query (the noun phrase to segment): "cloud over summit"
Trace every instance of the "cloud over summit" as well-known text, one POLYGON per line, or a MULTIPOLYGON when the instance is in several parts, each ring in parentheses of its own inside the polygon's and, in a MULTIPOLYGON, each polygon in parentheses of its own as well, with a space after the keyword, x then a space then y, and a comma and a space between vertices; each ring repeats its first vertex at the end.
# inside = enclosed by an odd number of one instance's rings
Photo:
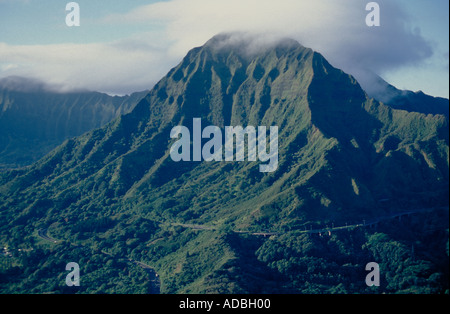
POLYGON ((226 32, 244 32, 262 34, 261 41, 270 40, 277 37, 289 37, 323 54, 333 65, 351 73, 360 73, 363 68, 379 74, 405 66, 419 64, 433 55, 433 46, 421 35, 419 30, 413 29, 411 21, 402 7, 388 0, 377 1, 381 8, 381 27, 368 27, 365 23, 367 2, 358 0, 333 0, 311 1, 285 0, 172 0, 139 6, 131 11, 99 18, 99 24, 115 27, 137 26, 143 31, 134 33, 128 38, 118 38, 115 42, 90 44, 67 44, 32 46, 16 46, 0 44, 0 75, 23 75, 41 78, 79 88, 86 87, 108 92, 124 93, 149 88, 178 63, 190 48, 202 45, 215 35, 226 32))

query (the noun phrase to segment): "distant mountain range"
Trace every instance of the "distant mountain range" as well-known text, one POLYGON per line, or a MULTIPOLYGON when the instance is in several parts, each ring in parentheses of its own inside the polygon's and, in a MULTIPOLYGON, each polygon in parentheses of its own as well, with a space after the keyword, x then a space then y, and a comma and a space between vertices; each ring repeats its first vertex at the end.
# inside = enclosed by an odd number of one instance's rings
POLYGON ((19 77, 9 77, 0 80, 0 168, 13 168, 29 165, 38 160, 64 141, 69 138, 81 135, 86 132, 102 126, 122 114, 130 112, 140 99, 144 97, 148 92, 139 92, 128 96, 116 97, 101 93, 85 91, 71 92, 62 92, 52 91, 50 87, 41 82, 19 77))
POLYGON ((374 98, 396 109, 405 110, 409 112, 416 112, 436 115, 438 114, 445 115, 448 119, 449 115, 449 100, 444 98, 430 96, 423 93, 422 91, 414 92, 406 90, 400 90, 388 83, 376 74, 365 72, 358 80, 364 90, 368 93, 369 97, 374 98))
MULTIPOLYGON (((448 290, 448 220, 443 219, 448 211, 408 219, 400 227, 388 222, 376 231, 360 228, 366 221, 404 211, 448 207, 449 159, 448 99, 446 115, 443 100, 419 94, 401 93, 394 89, 387 105, 369 97, 353 77, 330 65, 322 55, 292 40, 284 39, 255 49, 252 40, 231 40, 234 34, 223 34, 192 50, 128 113, 120 116, 104 126, 68 140, 29 168, 0 173, 0 240, 11 246, 34 247, 39 240, 35 230, 46 229, 55 238, 92 248, 93 261, 105 258, 94 255, 104 251, 115 258, 138 260, 155 268, 159 275, 162 293, 278 293, 373 293, 364 283, 364 265, 375 260, 381 264, 386 277, 380 292, 425 291, 433 293, 448 290), (194 118, 201 118, 204 126, 278 126, 279 167, 272 173, 260 173, 259 162, 246 160, 241 162, 175 162, 170 158, 171 129, 183 125, 192 131, 194 118), (305 232, 346 225, 356 226, 340 233, 313 234, 305 232), (273 235, 270 239, 257 234, 273 235)), ((66 109, 65 114, 48 112, 38 128, 47 136, 59 137, 61 132, 70 136, 89 127, 78 111, 66 109)), ((69 95, 50 95, 69 108, 79 104, 96 104, 100 113, 111 107, 110 115, 91 123, 105 122, 118 111, 108 96, 89 93, 69 95)), ((118 291, 106 284, 93 287, 101 278, 91 269, 90 285, 80 292, 118 291)), ((72 245, 53 247, 48 259, 73 249, 72 245)), ((3 111, 8 113, 9 99, 20 99, 20 93, 2 97, 3 111)), ((16 282, 12 287, 23 289, 21 276, 10 275, 16 282)), ((40 272, 41 277, 59 287, 52 276, 40 272)), ((25 105, 39 107, 48 102, 41 98, 40 105, 22 100, 25 105)), ((115 104, 123 104, 125 99, 117 98, 115 104)), ((15 125, 24 135, 27 131, 15 125)))

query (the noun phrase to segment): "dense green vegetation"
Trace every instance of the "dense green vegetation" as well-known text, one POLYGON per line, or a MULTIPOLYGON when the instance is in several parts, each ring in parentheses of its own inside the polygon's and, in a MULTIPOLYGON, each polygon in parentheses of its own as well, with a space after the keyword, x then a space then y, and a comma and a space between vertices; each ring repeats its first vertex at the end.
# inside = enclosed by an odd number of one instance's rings
MULTIPOLYGON (((157 226, 148 220, 120 217, 128 223, 121 226, 112 224, 101 232, 94 228, 89 232, 75 232, 72 238, 81 240, 51 242, 40 239, 35 233, 33 245, 27 247, 23 241, 19 246, 8 246, 12 256, 0 258, 0 293, 154 293, 159 290, 154 275, 129 260, 142 262, 154 266, 162 279, 161 293, 434 293, 448 293, 449 260, 448 249, 448 212, 439 210, 431 212, 386 221, 373 228, 351 228, 321 235, 292 231, 275 236, 267 237, 236 233, 226 228, 215 230, 196 230, 179 226, 157 226), (369 287, 365 286, 365 265, 373 261, 379 262, 381 270, 381 287, 369 287), (66 287, 65 282, 65 264, 74 261, 80 265, 81 287, 66 287)), ((56 225, 51 228, 52 235, 59 229, 56 225)))
POLYGON ((48 293, 52 294, 95 293, 151 293, 155 291, 152 280, 147 271, 123 258, 114 258, 96 251, 83 248, 75 248, 64 242, 50 249, 39 249, 18 254, 14 259, 14 266, 3 267, 0 273, 1 293, 16 294, 21 293, 34 294, 48 293), (80 287, 70 287, 66 285, 66 276, 70 273, 66 270, 66 263, 75 262, 80 265, 80 287))
POLYGON ((202 47, 193 49, 129 114, 120 117, 104 127, 67 141, 29 168, 0 173, 0 244, 12 253, 13 257, 2 257, 1 293, 22 292, 139 293, 151 291, 153 279, 144 265, 152 266, 160 276, 162 293, 443 293, 448 291, 448 218, 449 142, 447 117, 396 110, 368 97, 352 77, 333 67, 320 55, 292 41, 284 41, 253 54, 245 50, 245 44, 222 46, 220 35, 202 47), (204 125, 279 125, 279 167, 275 173, 261 173, 257 162, 173 162, 170 157, 170 130, 177 125, 191 126, 193 117, 201 117, 204 125), (82 286, 75 292, 64 287, 65 263, 79 261, 82 268, 82 286), (382 273, 382 287, 369 289, 365 284, 365 264, 379 262, 382 273), (333 226, 354 226, 331 233, 309 234, 306 230, 327 228, 333 226), (433 210, 394 220, 392 214, 424 208, 433 210), (373 228, 357 226, 381 217, 388 217, 373 228), (251 233, 272 232, 278 235, 264 237, 251 233), (47 236, 38 230, 48 230, 47 236))

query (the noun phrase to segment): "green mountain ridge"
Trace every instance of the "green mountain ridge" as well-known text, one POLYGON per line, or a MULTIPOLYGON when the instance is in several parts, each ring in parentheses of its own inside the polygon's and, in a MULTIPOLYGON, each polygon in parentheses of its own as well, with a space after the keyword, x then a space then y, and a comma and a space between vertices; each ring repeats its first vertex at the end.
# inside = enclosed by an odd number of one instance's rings
POLYGON ((371 98, 374 98, 386 104, 395 109, 405 110, 409 112, 418 112, 420 113, 438 115, 436 114, 445 115, 448 119, 449 115, 449 100, 441 97, 433 97, 426 94, 421 91, 414 92, 406 90, 400 90, 388 83, 376 74, 370 72, 366 72, 362 75, 358 75, 358 81, 371 98))
MULTIPOLYGON (((130 113, 121 116, 104 127, 67 141, 28 169, 0 173, 0 240, 11 245, 36 242, 35 231, 40 228, 49 228, 56 238, 93 247, 119 257, 130 257, 154 266, 161 278, 161 291, 167 293, 318 292, 369 292, 349 282, 361 274, 360 264, 374 254, 390 262, 392 249, 377 251, 378 245, 392 246, 409 256, 405 244, 388 232, 386 237, 355 230, 328 240, 303 233, 305 229, 357 223, 404 210, 448 206, 448 172, 449 160, 448 117, 397 110, 368 97, 353 77, 333 67, 318 53, 290 40, 281 40, 252 51, 252 41, 231 41, 230 34, 215 37, 203 46, 190 51, 180 64, 171 70, 130 113), (193 118, 202 118, 203 125, 279 126, 279 165, 277 171, 268 174, 260 173, 258 162, 175 162, 170 159, 171 129, 180 124, 192 129, 193 118), (267 240, 238 232, 276 232, 281 235, 267 240), (339 278, 345 278, 346 284, 339 285, 339 278), (328 249, 324 241, 333 242, 328 249)), ((442 291, 440 263, 436 262, 429 265, 429 272, 439 274, 416 285, 442 291)), ((411 239, 422 231, 420 223, 411 218, 411 239)), ((385 287, 390 293, 407 288, 393 285, 385 287)), ((440 232, 438 241, 428 248, 446 245, 440 232)), ((421 245, 426 242, 424 233, 415 240, 421 245)))
POLYGON ((130 112, 139 100, 145 96, 148 92, 140 92, 127 96, 122 97, 87 91, 59 92, 53 91, 42 83, 18 77, 11 77, 0 80, 0 168, 14 168, 22 166, 27 166, 38 160, 69 138, 81 135, 86 132, 103 126, 118 116, 130 112))

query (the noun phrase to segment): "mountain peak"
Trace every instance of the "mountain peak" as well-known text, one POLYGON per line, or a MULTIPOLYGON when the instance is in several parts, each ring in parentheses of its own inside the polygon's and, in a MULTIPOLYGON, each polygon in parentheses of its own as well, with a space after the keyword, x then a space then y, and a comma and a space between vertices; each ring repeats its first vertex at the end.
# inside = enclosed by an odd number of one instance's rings
POLYGON ((222 33, 215 36, 205 43, 204 48, 212 49, 215 52, 232 51, 246 57, 254 57, 254 56, 265 52, 272 49, 283 49, 281 50, 304 48, 299 42, 290 38, 271 35, 260 35, 251 33, 239 32, 233 32, 229 33, 222 33))

